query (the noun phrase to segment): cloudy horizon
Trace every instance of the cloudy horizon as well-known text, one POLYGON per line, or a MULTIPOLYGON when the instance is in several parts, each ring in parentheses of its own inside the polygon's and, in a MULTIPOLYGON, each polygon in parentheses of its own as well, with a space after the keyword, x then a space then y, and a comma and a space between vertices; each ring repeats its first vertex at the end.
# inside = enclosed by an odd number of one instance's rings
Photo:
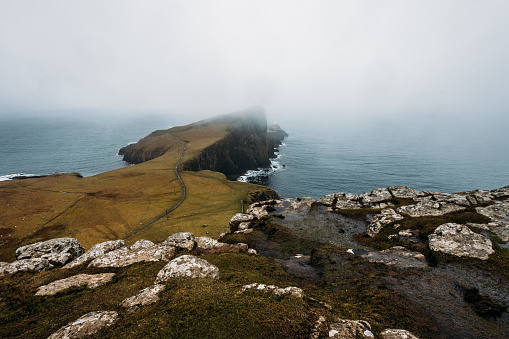
POLYGON ((87 109, 120 112, 168 112, 200 117, 236 111, 259 104, 275 116, 288 114, 357 115, 369 117, 439 115, 455 117, 505 116, 509 102, 505 89, 509 88, 508 3, 503 1, 480 2, 476 1, 256 1, 0 1, 0 116, 14 112, 74 111, 87 109))

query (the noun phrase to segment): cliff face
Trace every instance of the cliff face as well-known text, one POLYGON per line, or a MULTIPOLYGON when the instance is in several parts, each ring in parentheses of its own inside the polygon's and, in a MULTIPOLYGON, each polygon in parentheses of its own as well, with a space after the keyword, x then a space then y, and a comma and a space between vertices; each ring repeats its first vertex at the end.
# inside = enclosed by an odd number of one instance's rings
POLYGON ((227 175, 240 173, 245 170, 270 165, 269 155, 271 151, 272 142, 268 140, 267 133, 267 124, 264 112, 250 112, 239 115, 231 116, 230 124, 226 137, 214 144, 206 148, 197 156, 184 164, 184 170, 198 171, 206 169, 221 172, 227 175))
MULTIPOLYGON (((274 156, 275 149, 287 134, 277 125, 267 126, 267 121, 263 109, 251 109, 239 113, 223 115, 187 126, 174 128, 164 131, 157 131, 142 139, 138 143, 126 146, 119 151, 119 155, 124 155, 124 161, 131 163, 139 163, 153 159, 162 155, 171 148, 170 139, 174 140, 171 133, 178 137, 182 133, 193 134, 195 138, 200 138, 201 130, 210 129, 220 125, 226 130, 223 136, 211 144, 199 150, 194 157, 186 161, 183 165, 183 169, 191 171, 210 170, 224 173, 226 175, 232 175, 239 174, 246 170, 270 165, 270 158, 274 156)), ((186 136, 182 136, 182 141, 193 142, 186 136)))

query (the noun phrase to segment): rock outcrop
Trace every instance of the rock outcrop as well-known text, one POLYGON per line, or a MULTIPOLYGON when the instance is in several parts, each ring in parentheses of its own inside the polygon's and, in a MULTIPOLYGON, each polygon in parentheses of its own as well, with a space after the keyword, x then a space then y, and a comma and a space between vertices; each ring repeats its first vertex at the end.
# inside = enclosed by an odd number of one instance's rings
POLYGON ((172 278, 177 278, 181 277, 186 278, 206 278, 219 279, 219 269, 204 259, 190 255, 183 255, 172 260, 158 272, 155 282, 157 284, 168 280, 172 278))
POLYGON ((71 261, 85 252, 84 248, 78 240, 74 238, 58 238, 40 242, 20 247, 16 251, 16 255, 17 259, 26 259, 43 258, 48 260, 53 266, 62 266, 71 261))
POLYGON ((72 322, 61 328, 56 332, 49 336, 48 339, 64 339, 85 338, 95 334, 104 328, 114 324, 118 317, 118 313, 113 311, 95 311, 86 314, 75 321, 72 322))
POLYGON ((71 262, 64 266, 64 268, 70 268, 75 267, 97 258, 102 256, 107 253, 118 249, 127 247, 124 240, 113 240, 97 244, 93 246, 84 254, 80 256, 71 262))
POLYGON ((162 244, 164 245, 169 246, 171 246, 180 249, 184 249, 189 251, 193 249, 196 243, 194 234, 193 234, 189 232, 181 232, 170 235, 162 244))
POLYGON ((83 286, 85 285, 89 288, 94 288, 105 284, 112 280, 115 274, 116 273, 104 273, 100 274, 95 274, 91 275, 87 274, 81 274, 64 279, 58 280, 46 285, 39 287, 35 295, 38 296, 53 295, 68 288, 78 286, 83 286))
POLYGON ((397 221, 403 219, 403 216, 397 213, 393 209, 385 209, 380 212, 380 214, 375 215, 372 219, 369 225, 367 230, 367 234, 372 237, 379 233, 381 229, 388 225, 392 224, 397 221))
POLYGON ((509 242, 509 201, 502 201, 486 207, 480 207, 476 208, 477 213, 481 214, 488 217, 492 220, 492 223, 485 224, 482 228, 486 229, 497 235, 503 242, 509 242))
POLYGON ((250 291, 268 293, 272 294, 277 297, 291 296, 299 298, 303 298, 304 294, 303 290, 299 288, 290 286, 285 288, 280 288, 274 285, 268 285, 255 283, 253 284, 244 285, 241 289, 242 292, 250 291))
POLYGON ((127 308, 132 311, 136 310, 138 307, 148 305, 159 301, 159 293, 165 290, 166 286, 162 284, 155 284, 140 291, 134 295, 126 299, 121 302, 121 306, 127 308))
POLYGON ((18 272, 26 271, 37 272, 48 270, 54 268, 54 265, 51 264, 48 259, 44 258, 35 258, 31 259, 25 259, 17 260, 11 263, 1 262, 0 265, 0 277, 7 274, 12 274, 18 272))
POLYGON ((175 254, 175 247, 162 243, 164 244, 156 245, 146 248, 141 247, 139 250, 133 251, 129 248, 126 247, 111 251, 91 261, 88 267, 95 267, 99 268, 110 267, 124 267, 138 262, 157 261, 162 261, 160 260, 169 261, 175 254))
POLYGON ((488 259, 490 254, 494 253, 491 240, 484 236, 473 232, 467 227, 468 226, 452 223, 448 223, 439 226, 429 237, 429 247, 434 251, 438 251, 449 254, 462 257, 464 256, 476 258, 484 260, 488 259))

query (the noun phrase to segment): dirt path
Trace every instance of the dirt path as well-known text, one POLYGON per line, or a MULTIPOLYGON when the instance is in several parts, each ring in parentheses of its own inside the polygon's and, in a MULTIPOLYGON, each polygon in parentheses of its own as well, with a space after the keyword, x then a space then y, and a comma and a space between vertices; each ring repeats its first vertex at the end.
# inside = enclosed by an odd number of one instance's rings
POLYGON ((185 155, 187 148, 184 142, 176 136, 172 134, 172 136, 178 140, 183 146, 183 151, 181 156, 175 167, 175 172, 178 179, 180 183, 182 190, 182 196, 180 200, 171 208, 155 218, 137 228, 120 239, 125 240, 151 224, 165 217, 170 213, 179 207, 186 198, 186 187, 180 175, 179 167, 185 155))

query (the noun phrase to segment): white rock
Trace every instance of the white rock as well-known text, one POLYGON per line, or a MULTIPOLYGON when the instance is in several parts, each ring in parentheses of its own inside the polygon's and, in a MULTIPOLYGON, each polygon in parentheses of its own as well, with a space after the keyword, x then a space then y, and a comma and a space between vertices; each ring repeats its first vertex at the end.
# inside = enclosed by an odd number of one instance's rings
POLYGON ((161 284, 157 284, 146 288, 140 291, 134 295, 126 299, 121 302, 121 306, 126 308, 131 309, 135 307, 142 306, 154 303, 159 301, 159 293, 165 290, 165 285, 161 284))
POLYGON ((65 264, 64 268, 70 268, 81 265, 81 264, 99 257, 111 251, 126 247, 125 240, 114 240, 112 241, 108 241, 94 245, 87 252, 66 265, 65 264))
POLYGON ((111 311, 95 311, 86 314, 75 321, 71 322, 48 337, 48 339, 60 339, 83 338, 88 337, 96 333, 105 327, 111 326, 116 321, 118 316, 117 312, 111 311))
POLYGON ((457 256, 467 256, 486 260, 490 254, 494 253, 492 246, 491 240, 484 236, 473 232, 467 227, 468 226, 452 223, 448 223, 439 226, 429 237, 429 247, 433 250, 457 256))
POLYGON ((197 237, 196 239, 195 237, 196 245, 196 249, 199 250, 217 250, 228 246, 228 244, 221 242, 218 241, 209 237, 197 237))
POLYGON ((219 279, 219 269, 202 258, 190 255, 183 255, 172 260, 158 272, 155 282, 157 284, 168 280, 172 278, 182 277, 187 278, 208 278, 219 279))
POLYGON ((55 281, 47 285, 39 287, 35 295, 38 296, 53 295, 68 288, 75 286, 81 286, 85 285, 90 288, 94 288, 102 285, 112 280, 115 274, 116 273, 104 273, 100 274, 95 274, 91 275, 85 274, 81 274, 67 278, 55 281))
POLYGON ((389 225, 394 222, 403 219, 403 216, 397 213, 391 208, 382 210, 380 214, 375 215, 368 226, 367 233, 370 237, 373 237, 381 231, 385 226, 389 225))
POLYGON ((157 245, 147 248, 138 249, 137 251, 132 251, 126 247, 109 252, 91 261, 88 266, 101 268, 110 267, 124 267, 135 263, 142 262, 165 261, 169 261, 175 254, 175 247, 164 244, 157 245))
POLYGON ((299 288, 290 286, 291 287, 282 288, 272 285, 268 285, 262 284, 254 283, 252 284, 244 285, 241 289, 242 292, 251 291, 270 293, 277 297, 289 296, 293 296, 299 298, 303 298, 304 294, 303 290, 299 288))
POLYGON ((11 263, 3 263, 0 266, 0 277, 7 274, 11 274, 20 271, 25 271, 38 272, 48 270, 54 268, 54 267, 47 258, 34 258, 30 259, 25 259, 17 260, 11 263))
POLYGON ((142 239, 137 241, 132 245, 128 248, 132 251, 136 251, 142 249, 146 249, 154 246, 155 244, 151 241, 142 239))
POLYGON ((195 245, 195 237, 192 233, 188 232, 181 232, 170 235, 162 244, 172 246, 178 248, 189 250, 189 251, 193 249, 195 245))
POLYGON ((45 258, 49 260, 52 265, 58 266, 62 266, 80 256, 85 252, 84 248, 78 240, 74 238, 57 238, 20 247, 16 251, 16 255, 17 259, 22 259, 45 258))

